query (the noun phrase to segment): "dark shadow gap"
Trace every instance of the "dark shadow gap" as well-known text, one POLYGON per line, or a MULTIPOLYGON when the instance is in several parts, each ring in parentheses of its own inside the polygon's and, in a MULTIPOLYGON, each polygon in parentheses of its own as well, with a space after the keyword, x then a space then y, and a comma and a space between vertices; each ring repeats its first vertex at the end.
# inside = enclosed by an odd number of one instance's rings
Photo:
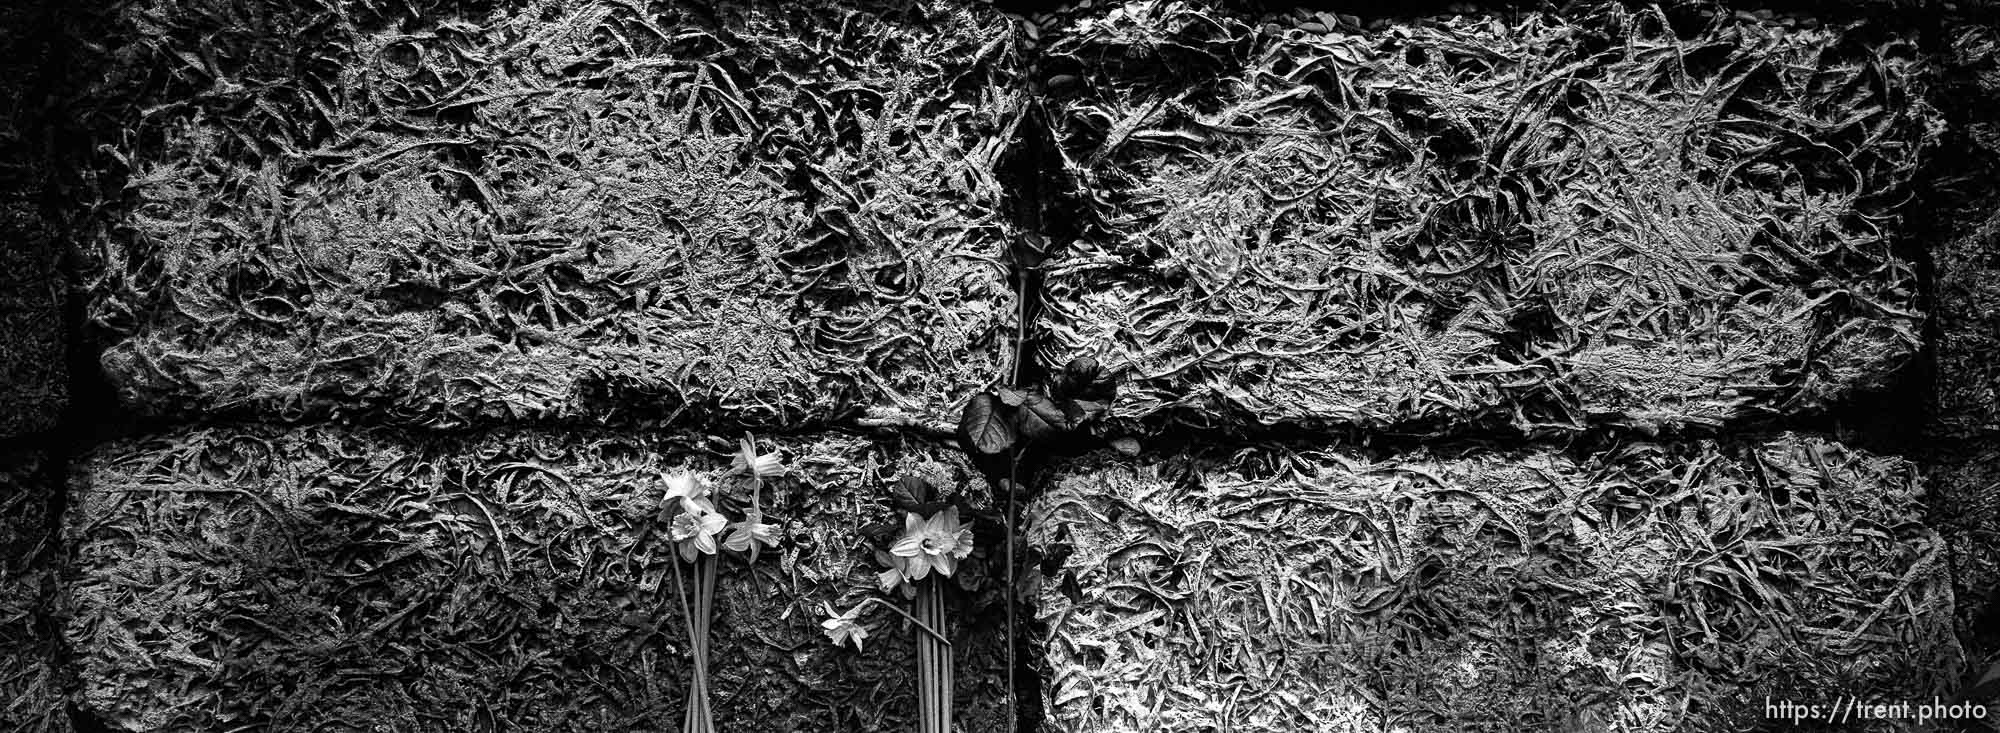
MULTIPOLYGON (((1010 288, 1016 293, 1016 332, 1008 362, 1012 373, 1001 376, 1002 384, 1012 387, 1041 383, 1047 375, 1035 355, 1044 284, 1043 262, 1075 237, 1075 218, 1062 210, 1065 193, 1072 188, 1052 141, 1038 89, 1031 87, 1029 100, 1017 117, 1006 149, 994 174, 1003 187, 1003 208, 1013 227, 1009 251, 1004 254, 1010 288)), ((1002 594, 1010 606, 1013 690, 1017 706, 1013 727, 1020 733, 1039 732, 1046 715, 1040 643, 1047 630, 1038 623, 1035 604, 1021 599, 1017 582, 1002 594)), ((1036 455, 1022 448, 1000 456, 984 456, 968 449, 967 454, 1004 498, 1001 504, 1012 532, 1004 540, 1019 550, 1010 555, 1006 578, 1013 579, 1032 562, 1033 550, 1022 543, 1022 509, 1033 497, 1029 491, 1036 455)), ((1022 78, 1025 84, 1039 86, 1032 70, 1022 78)))

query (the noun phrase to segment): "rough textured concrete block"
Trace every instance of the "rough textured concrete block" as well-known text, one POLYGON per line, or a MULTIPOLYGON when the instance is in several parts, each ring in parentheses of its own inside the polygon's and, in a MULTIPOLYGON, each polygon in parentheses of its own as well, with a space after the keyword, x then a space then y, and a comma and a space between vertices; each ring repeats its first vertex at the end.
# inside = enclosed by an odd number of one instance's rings
POLYGON ((1746 418, 1801 414, 1885 382, 1920 349, 1916 264, 1894 247, 1895 207, 1905 200, 1935 123, 1922 97, 1925 62, 1914 42, 1886 32, 1752 19, 1676 28, 1650 11, 1592 4, 1554 13, 1477 14, 1355 27, 1330 12, 1241 21, 1180 2, 1121 7, 1073 21, 1047 50, 1056 141, 1079 180, 1080 239, 1050 265, 1047 363, 1089 353, 1127 378, 1114 416, 1200 424, 1324 424, 1431 431, 1460 422, 1553 431, 1608 424, 1646 429, 1719 426, 1746 418))
POLYGON ((1943 543, 1924 524, 1916 466, 1810 437, 1782 436, 1759 442, 1628 444, 1594 456, 1536 452, 1417 453, 1382 459, 1334 451, 1222 450, 1136 460, 1100 453, 1061 466, 1031 511, 1030 539, 1056 562, 1045 564, 1041 617, 1048 625, 1046 693, 1053 731, 1706 731, 1764 729, 1763 697, 1829 704, 1840 694, 1890 701, 1950 694, 1963 662, 1950 622, 1953 597, 1943 543))
POLYGON ((25 733, 68 733, 70 729, 59 674, 56 625, 50 620, 54 587, 55 531, 48 498, 61 487, 46 454, 36 451, 0 450, 0 729, 25 733))
POLYGON ((1016 100, 1008 85, 1013 52, 1005 19, 946 2, 726 3, 525 2, 494 11, 408 16, 403 8, 163 1, 132 5, 119 16, 131 45, 118 50, 104 94, 146 107, 118 154, 130 165, 129 203, 110 216, 97 240, 92 317, 121 336, 102 361, 126 398, 150 413, 244 410, 283 416, 362 413, 430 426, 626 414, 675 415, 713 427, 827 424, 869 409, 940 416, 999 369, 1014 306, 997 257, 1004 238, 992 168, 1016 100))
MULTIPOLYGON (((75 650, 83 707, 117 730, 393 730, 654 731, 678 729, 691 668, 674 568, 681 564, 660 515, 663 471, 727 469, 734 442, 600 433, 505 432, 412 442, 394 434, 311 428, 288 431, 246 429, 181 432, 103 447, 83 461, 67 526, 74 557, 66 634, 75 650)), ((883 500, 896 476, 914 470, 949 488, 983 483, 950 451, 922 445, 883 446, 849 436, 783 439, 775 444, 794 473, 767 486, 763 504, 782 541, 752 569, 739 558, 723 558, 712 632, 713 704, 721 730, 878 731, 909 729, 915 707, 914 632, 879 610, 865 652, 833 646, 822 633, 822 602, 840 608, 873 594, 878 570, 864 526, 897 519, 883 500)), ((1003 677, 998 627, 970 593, 955 595, 959 719, 971 730, 1000 730, 1003 677)), ((733 501, 745 502, 740 483, 724 483, 733 501)))

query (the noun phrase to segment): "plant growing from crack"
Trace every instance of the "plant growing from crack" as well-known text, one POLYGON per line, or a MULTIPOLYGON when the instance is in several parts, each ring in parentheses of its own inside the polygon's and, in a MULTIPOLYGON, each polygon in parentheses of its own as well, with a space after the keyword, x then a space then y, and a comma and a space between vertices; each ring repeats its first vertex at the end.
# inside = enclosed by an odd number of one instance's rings
POLYGON ((694 586, 691 595, 679 563, 673 565, 691 650, 693 670, 683 727, 685 733, 715 733, 709 692, 708 639, 712 619, 718 550, 724 548, 741 553, 754 565, 762 549, 776 545, 775 527, 764 522, 760 498, 763 479, 779 477, 786 471, 777 453, 758 454, 753 437, 744 436, 727 477, 739 477, 746 482, 750 505, 739 522, 729 522, 711 495, 711 481, 686 470, 666 478, 667 490, 662 502, 678 502, 680 511, 671 517, 669 533, 683 562, 693 565, 694 586))
MULTIPOLYGON (((1093 357, 1082 356, 1071 359, 1055 378, 1028 392, 1002 386, 972 396, 963 407, 957 432, 961 446, 974 455, 1006 458, 1004 525, 1006 601, 1006 685, 1010 720, 1018 721, 1016 681, 1017 589, 1015 549, 1017 538, 1015 521, 1021 459, 1030 446, 1088 434, 1107 411, 1116 394, 1116 383, 1093 357)), ((1020 382, 1020 362, 1017 357, 1010 383, 1020 382)), ((1125 452, 1132 439, 1122 438, 1113 444, 1125 452)), ((1031 267, 1040 262, 1038 251, 1027 265, 1031 267)), ((1025 310, 1021 315, 1023 324, 1028 319, 1025 310)))
POLYGON ((971 396, 962 410, 958 431, 961 442, 969 451, 979 455, 994 456, 1017 452, 1033 443, 1083 435, 1106 413, 1117 388, 1094 358, 1084 356, 1071 359, 1056 377, 1044 385, 1024 390, 1000 387, 971 396))

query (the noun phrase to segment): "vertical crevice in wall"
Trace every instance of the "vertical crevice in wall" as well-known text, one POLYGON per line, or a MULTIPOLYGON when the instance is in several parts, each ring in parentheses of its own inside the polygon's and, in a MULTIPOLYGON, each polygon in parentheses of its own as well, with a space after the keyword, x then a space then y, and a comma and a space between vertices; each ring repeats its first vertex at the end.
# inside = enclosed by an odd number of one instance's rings
POLYGON ((1955 9, 1922 15, 1922 53, 1939 66, 1928 94, 1942 122, 1942 134, 1903 221, 1922 269, 1925 355, 1922 389, 1910 397, 1922 407, 1923 420, 1909 434, 1920 444, 1916 454, 1927 468, 1929 523, 1944 537, 1953 584, 1957 629, 1975 678, 2000 650, 2000 497, 1993 488, 2000 475, 2000 454, 1990 446, 2000 430, 2000 412, 1994 403, 2000 369, 1990 368, 1992 346, 2000 342, 2000 323, 1992 314, 2000 299, 2000 221, 1993 211, 2000 203, 2000 188, 1992 177, 2000 171, 2000 69, 2000 10, 1985 4, 1961 3, 1955 9))
MULTIPOLYGON (((1035 356, 1043 279, 1041 264, 1051 253, 1049 192, 1060 169, 1053 166, 1044 109, 1031 73, 1025 102, 1012 128, 1012 136, 995 172, 1005 195, 1003 207, 1011 226, 1008 251, 1004 253, 1009 287, 1016 294, 1016 330, 1002 383, 1012 388, 1039 382, 1043 371, 1035 356)), ((1036 621, 1036 606, 1022 598, 1018 583, 1003 595, 1012 606, 1013 693, 1017 704, 1014 730, 1029 733, 1039 730, 1044 716, 1039 643, 1044 631, 1036 621)), ((1037 456, 1031 450, 1017 449, 1002 456, 983 458, 976 452, 968 452, 1006 496, 1003 510, 1014 531, 1006 540, 1021 549, 1011 560, 1009 578, 1018 578, 1019 571, 1032 563, 1023 542, 1023 506, 1033 497, 1025 488, 1033 486, 1037 456)))
MULTIPOLYGON (((1031 392, 1054 381, 1049 364, 1042 358, 1045 334, 1039 326, 1044 309, 1045 264, 1071 246, 1088 226, 1086 207, 1081 204, 1082 188, 1064 161, 1051 121, 1051 100, 1044 81, 1051 75, 1042 58, 1026 59, 1016 92, 1023 98, 1015 120, 1009 125, 1006 151, 997 162, 995 175, 1003 190, 1002 208, 1011 230, 1008 252, 1003 253, 1009 287, 1016 295, 1016 332, 1002 385, 1031 392)), ((1021 541, 1025 511, 1049 461, 1071 451, 1073 441, 1025 441, 1017 448, 998 456, 983 456, 971 449, 966 453, 1001 491, 1008 493, 1006 509, 1015 531, 1011 540, 1022 548, 1012 560, 1016 576, 1041 563, 1034 550, 1021 541)), ((1016 615, 1014 690, 1019 704, 1015 729, 1023 733, 1040 731, 1046 714, 1041 643, 1048 629, 1037 620, 1033 598, 1021 599, 1018 586, 1013 593, 1016 615)), ((1021 3, 1001 4, 1001 10, 1016 13, 1035 12, 1021 3)))
MULTIPOLYGON (((13 207, 11 226, 0 246, 12 248, 0 261, 17 270, 6 274, 19 291, 5 294, 5 305, 23 311, 4 314, 11 325, 61 322, 67 302, 67 277, 58 266, 63 239, 54 229, 59 206, 51 191, 61 163, 51 141, 57 130, 51 97, 67 48, 53 40, 62 4, 43 1, 13 10, 5 20, 19 23, 0 37, 9 56, 10 78, 0 81, 0 124, 11 122, 12 139, 0 138, 11 174, 0 179, 0 207, 13 207)), ((26 490, 42 494, 24 498, 39 505, 33 514, 42 523, 24 528, 30 537, 0 537, 0 542, 27 548, 26 556, 8 559, 6 571, 22 571, 20 578, 38 578, 32 600, 36 613, 28 642, 56 675, 64 674, 69 650, 61 641, 56 579, 46 572, 60 567, 62 518, 66 505, 64 483, 73 442, 62 424, 69 410, 64 404, 67 376, 61 373, 69 329, 66 322, 53 334, 8 333, 7 349, 21 349, 6 358, 14 363, 6 376, 28 382, 0 385, 7 396, 5 428, 29 428, 6 442, 9 456, 33 456, 37 459, 26 490), (49 353, 37 353, 41 347, 53 347, 49 353)), ((26 720, 7 715, 6 721, 34 726, 31 730, 62 730, 73 727, 66 710, 25 711, 26 720)), ((61 695, 73 688, 65 678, 61 695)), ((18 578, 5 576, 0 582, 16 582, 18 578)))
MULTIPOLYGON (((105 180, 118 173, 96 163, 95 141, 107 131, 93 129, 86 117, 90 107, 122 101, 93 99, 88 92, 100 79, 96 72, 105 47, 96 36, 109 10, 102 2, 41 2, 31 36, 40 40, 42 64, 25 89, 23 107, 32 111, 28 125, 34 132, 42 170, 36 209, 52 238, 58 291, 67 399, 52 429, 36 437, 49 457, 44 484, 48 487, 46 561, 59 570, 67 565, 69 549, 63 541, 71 505, 77 462, 97 444, 140 430, 139 420, 122 406, 98 362, 106 338, 89 324, 83 249, 92 213, 86 203, 123 187, 123 180, 105 180)), ((68 700, 62 714, 77 733, 98 733, 112 728, 78 704, 75 653, 62 633, 68 607, 59 579, 49 589, 42 630, 53 640, 55 660, 68 700)))

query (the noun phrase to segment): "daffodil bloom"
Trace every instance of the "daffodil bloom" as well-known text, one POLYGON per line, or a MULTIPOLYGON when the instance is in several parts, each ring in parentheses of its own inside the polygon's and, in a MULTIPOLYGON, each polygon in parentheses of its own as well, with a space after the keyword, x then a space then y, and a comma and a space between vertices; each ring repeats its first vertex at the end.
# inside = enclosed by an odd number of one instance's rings
POLYGON ((886 593, 894 590, 904 582, 905 564, 898 561, 897 564, 882 572, 878 576, 878 584, 881 590, 886 593))
POLYGON ((691 562, 696 559, 697 553, 714 555, 718 550, 716 536, 726 528, 727 521, 721 514, 712 510, 683 512, 675 517, 670 532, 672 539, 678 543, 680 553, 684 560, 691 562))
POLYGON ((960 522, 957 507, 949 507, 926 520, 913 513, 907 513, 905 533, 891 549, 891 554, 904 559, 907 564, 904 573, 909 580, 921 580, 934 567, 940 575, 949 577, 955 572, 957 561, 968 556, 973 549, 971 530, 960 522))
POLYGON ((875 550, 874 555, 876 561, 888 568, 877 575, 879 589, 885 593, 897 590, 900 586, 906 596, 914 595, 914 588, 905 583, 908 562, 902 558, 881 550, 875 550))
POLYGON ((715 512, 714 504, 708 498, 709 488, 707 483, 691 473, 683 471, 666 477, 667 490, 662 500, 664 502, 679 499, 682 503, 683 511, 690 514, 711 513, 715 512))
POLYGON ((760 550, 765 547, 772 547, 776 545, 775 526, 761 522, 763 518, 761 511, 753 507, 746 511, 744 520, 729 525, 730 533, 723 544, 729 549, 738 552, 748 552, 751 562, 755 562, 760 550))
POLYGON ((867 628, 856 620, 860 606, 850 610, 844 614, 835 614, 830 607, 822 602, 822 610, 830 617, 822 622, 823 631, 836 646, 851 641, 858 650, 862 649, 864 640, 870 635, 867 628))
POLYGON ((758 455, 753 441, 747 436, 739 441, 739 452, 735 457, 731 468, 734 473, 743 474, 759 479, 779 476, 786 472, 777 453, 758 455))

